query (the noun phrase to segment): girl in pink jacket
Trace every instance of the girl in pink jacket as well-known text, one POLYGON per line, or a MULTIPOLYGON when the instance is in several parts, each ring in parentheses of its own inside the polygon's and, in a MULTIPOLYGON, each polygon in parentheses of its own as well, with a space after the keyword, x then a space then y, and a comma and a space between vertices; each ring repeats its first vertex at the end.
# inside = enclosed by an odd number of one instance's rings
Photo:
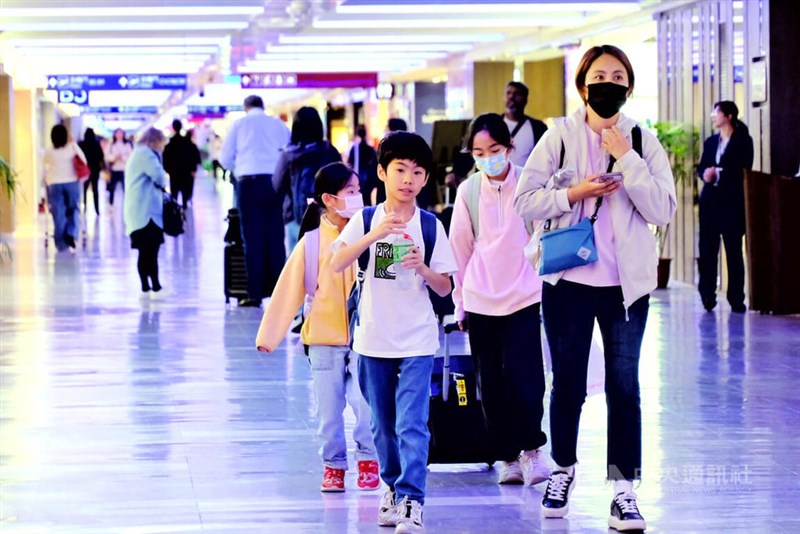
POLYGON ((550 472, 539 449, 548 441, 541 428, 545 384, 541 349, 540 306, 542 282, 524 256, 523 250, 530 237, 525 222, 514 210, 513 202, 520 169, 509 163, 509 154, 513 149, 510 133, 502 116, 490 112, 472 120, 464 141, 464 149, 472 154, 479 170, 458 187, 449 236, 458 267, 453 295, 456 308, 456 317, 462 330, 468 330, 471 348, 481 390, 485 419, 492 441, 493 453, 500 462, 499 484, 517 483, 534 484, 546 480, 550 472))

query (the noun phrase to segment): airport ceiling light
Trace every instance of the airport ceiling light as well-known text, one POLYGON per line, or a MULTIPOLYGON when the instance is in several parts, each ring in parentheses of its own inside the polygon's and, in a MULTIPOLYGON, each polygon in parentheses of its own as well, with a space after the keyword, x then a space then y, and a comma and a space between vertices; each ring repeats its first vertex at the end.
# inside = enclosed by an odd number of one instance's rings
POLYGON ((211 16, 254 16, 264 12, 264 7, 256 5, 244 6, 184 6, 94 7, 59 7, 37 8, 4 8, 2 12, 4 19, 54 17, 60 17, 72 19, 103 17, 188 17, 211 16))
POLYGON ((59 32, 92 31, 104 32, 119 31, 146 31, 150 32, 161 31, 225 30, 243 30, 249 26, 248 21, 176 21, 172 22, 148 21, 125 22, 119 20, 112 22, 108 21, 104 22, 74 21, 66 22, 0 22, 0 32, 59 32))
POLYGON ((305 61, 312 60, 317 61, 328 60, 338 62, 346 61, 356 63, 366 61, 375 62, 379 62, 383 60, 425 60, 444 59, 449 55, 442 52, 413 52, 407 53, 400 51, 375 53, 370 48, 357 53, 349 52, 345 54, 338 52, 325 53, 321 52, 297 53, 277 53, 257 54, 255 59, 261 61, 305 61))
MULTIPOLYGON (((149 46, 145 47, 81 47, 78 51, 74 48, 61 47, 44 49, 40 47, 31 47, 19 48, 20 52, 28 56, 73 56, 77 53, 83 57, 112 55, 117 56, 144 56, 153 57, 157 55, 160 61, 162 55, 172 55, 185 56, 192 59, 201 59, 219 51, 219 47, 209 46, 149 46)), ((126 61, 127 57, 120 61, 126 61)))
POLYGON ((144 61, 127 61, 121 62, 113 58, 96 58, 91 61, 87 61, 82 58, 71 60, 65 57, 60 57, 45 61, 37 61, 32 67, 44 76, 51 74, 105 74, 109 75, 137 73, 162 74, 170 74, 174 73, 183 74, 195 73, 203 66, 204 62, 196 61, 192 62, 180 61, 154 61, 152 57, 144 61))
POLYGON ((411 43, 446 44, 464 44, 498 42, 505 40, 506 36, 501 33, 477 33, 455 34, 440 33, 436 34, 422 34, 412 33, 392 34, 380 33, 375 35, 353 34, 337 34, 285 35, 279 36, 279 44, 284 45, 300 45, 373 44, 396 44, 405 45, 411 43))
POLYGON ((15 47, 26 48, 67 47, 67 48, 78 47, 125 46, 200 46, 204 45, 221 46, 228 38, 209 36, 197 36, 195 37, 117 37, 111 38, 105 37, 53 38, 31 39, 33 38, 8 39, 15 47))
POLYGON ((323 60, 319 61, 310 59, 306 61, 249 61, 239 68, 239 72, 260 72, 269 73, 273 72, 282 73, 292 72, 296 73, 307 72, 391 72, 419 69, 426 66, 426 61, 388 60, 356 62, 343 59, 336 61, 323 60))
POLYGON ((398 0, 391 3, 381 3, 374 0, 350 0, 337 7, 336 12, 343 15, 389 15, 402 14, 427 15, 466 15, 470 14, 491 15, 497 14, 510 15, 561 13, 608 12, 612 11, 627 12, 639 10, 638 0, 630 0, 618 2, 567 2, 555 0, 549 2, 545 1, 531 2, 489 2, 477 3, 434 1, 426 3, 415 2, 411 3, 398 0))
MULTIPOLYGON (((488 17, 466 18, 421 18, 417 17, 404 19, 392 18, 383 19, 375 18, 341 19, 333 19, 315 20, 312 26, 316 29, 350 29, 359 30, 382 29, 395 29, 406 26, 410 29, 451 29, 480 28, 495 29, 499 28, 514 29, 544 27, 569 27, 583 24, 586 20, 581 16, 568 16, 546 17, 537 15, 533 16, 513 18, 496 18, 488 17)), ((414 40, 412 35, 409 40, 414 40)))
POLYGON ((474 45, 465 43, 453 44, 384 44, 371 43, 367 44, 291 45, 267 45, 267 53, 306 54, 316 53, 331 54, 355 54, 368 52, 373 53, 394 53, 399 52, 412 54, 419 53, 450 53, 470 51, 474 45))

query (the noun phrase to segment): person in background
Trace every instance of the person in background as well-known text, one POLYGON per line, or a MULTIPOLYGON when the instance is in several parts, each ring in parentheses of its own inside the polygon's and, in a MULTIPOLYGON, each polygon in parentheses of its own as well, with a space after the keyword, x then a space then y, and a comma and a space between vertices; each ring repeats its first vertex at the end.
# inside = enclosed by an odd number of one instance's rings
POLYGON ((318 112, 315 108, 305 106, 300 108, 294 116, 291 132, 291 144, 281 152, 273 177, 273 185, 279 196, 283 197, 284 219, 288 236, 288 250, 293 250, 297 242, 300 225, 308 204, 314 197, 314 182, 317 171, 326 164, 341 161, 341 154, 325 139, 322 121, 318 112))
POLYGON ((607 525, 620 531, 645 530, 645 521, 638 508, 633 482, 642 476, 642 416, 639 380, 639 360, 649 307, 649 293, 657 287, 657 254, 655 236, 647 224, 662 225, 669 223, 677 208, 674 183, 667 155, 655 136, 619 111, 634 89, 634 72, 627 55, 614 45, 592 46, 580 60, 574 82, 584 105, 568 117, 556 119, 554 128, 544 133, 527 162, 516 188, 515 211, 527 220, 551 221, 552 229, 573 226, 589 216, 597 219, 592 223, 597 261, 543 275, 542 304, 543 321, 552 359, 553 381, 550 406, 551 452, 555 464, 542 501, 542 514, 547 518, 565 517, 569 509, 569 498, 576 482, 577 444, 580 418, 587 391, 587 371, 594 324, 599 325, 605 351, 605 387, 608 417, 606 473, 614 488, 607 525), (633 147, 637 131, 641 138, 641 156, 633 147), (614 169, 617 176, 603 176, 614 169))
POLYGON ((754 158, 754 146, 746 125, 738 119, 739 110, 733 101, 721 101, 714 104, 712 115, 712 126, 720 131, 705 140, 701 159, 697 169, 698 175, 704 182, 699 201, 699 280, 698 289, 705 309, 710 312, 716 306, 717 278, 717 264, 721 237, 724 244, 728 274, 727 299, 734 313, 746 312, 744 289, 744 265, 742 242, 745 231, 744 178, 744 169, 752 169, 754 158))
POLYGON ((113 209, 115 193, 118 184, 122 187, 123 193, 125 185, 124 181, 126 164, 131 155, 133 149, 130 143, 125 137, 125 133, 122 129, 118 129, 114 132, 112 141, 105 155, 106 161, 110 168, 110 180, 107 186, 109 194, 109 208, 113 209))
POLYGON ((225 179, 227 172, 225 168, 221 164, 219 160, 222 146, 222 139, 218 134, 213 133, 209 142, 209 154, 211 159, 212 169, 212 175, 214 179, 220 178, 225 179))
POLYGON ((408 131, 407 123, 404 119, 400 118, 390 118, 387 123, 387 133, 398 131, 408 131))
POLYGON ((263 298, 271 296, 286 259, 282 200, 273 186, 272 180, 279 157, 279 150, 288 144, 290 139, 289 128, 279 119, 265 114, 263 101, 260 96, 252 95, 245 99, 244 104, 246 115, 231 126, 221 151, 221 162, 224 167, 233 171, 237 184, 236 206, 239 211, 248 283, 248 296, 238 301, 241 307, 260 307, 263 298))
POLYGON ((376 185, 379 181, 377 174, 377 153, 373 147, 368 143, 366 129, 363 125, 359 125, 356 130, 356 138, 354 141, 354 145, 349 152, 348 163, 358 174, 364 205, 374 205, 373 197, 376 185))
POLYGON ((381 477, 388 487, 381 499, 378 514, 379 526, 396 526, 396 533, 422 532, 430 434, 428 428, 430 379, 433 367, 433 356, 439 346, 438 325, 428 291, 428 287, 442 297, 448 295, 451 289, 450 275, 458 270, 443 226, 433 215, 417 208, 416 197, 428 178, 433 166, 432 150, 421 136, 408 132, 392 132, 381 141, 378 152, 380 179, 386 182, 387 202, 370 209, 375 214, 367 230, 362 212, 353 216, 333 245, 332 269, 336 272, 344 272, 368 249, 369 259, 361 292, 358 315, 362 318, 355 326, 353 348, 359 355, 358 370, 361 389, 372 410, 372 433, 378 452, 381 477), (436 240, 430 255, 430 265, 424 264, 422 222, 424 216, 435 225, 436 240), (395 263, 393 242, 402 233, 415 243, 401 259, 395 263), (395 265, 391 270, 380 266, 388 263, 395 265))
POLYGON ((544 122, 525 115, 525 108, 528 102, 529 90, 527 86, 521 82, 511 81, 506 85, 505 108, 504 120, 511 134, 511 138, 515 148, 510 155, 512 164, 520 167, 524 166, 535 145, 547 129, 544 122))
POLYGON ((100 175, 105 163, 105 159, 104 152, 92 128, 87 128, 85 132, 83 141, 79 142, 79 146, 85 155, 89 168, 91 172, 89 177, 84 183, 84 214, 87 209, 87 202, 88 190, 91 185, 95 212, 99 216, 99 200, 98 187, 100 175))
POLYGON ((321 492, 339 492, 345 490, 344 479, 348 464, 343 411, 349 403, 355 416, 353 432, 358 468, 357 487, 362 490, 377 489, 380 484, 375 446, 370 431, 370 409, 362 395, 357 378, 358 354, 351 350, 347 308, 347 298, 357 275, 352 265, 341 274, 334 273, 329 265, 332 255, 331 246, 346 224, 363 206, 357 175, 343 163, 337 162, 322 167, 315 176, 314 202, 308 206, 302 222, 300 240, 287 261, 272 297, 266 307, 256 339, 256 345, 259 351, 271 352, 279 346, 297 309, 305 299, 308 315, 301 331, 301 340, 307 348, 314 388, 320 445, 319 453, 324 465, 324 471, 321 492), (317 275, 312 288, 306 286, 309 268, 317 275), (306 256, 314 242, 317 248, 312 257, 306 256), (313 268, 306 264, 314 261, 313 268))
POLYGON ((124 218, 126 233, 131 238, 131 248, 139 250, 137 268, 141 284, 142 299, 150 298, 159 299, 165 295, 159 279, 158 256, 160 245, 164 243, 163 230, 163 194, 159 187, 166 187, 166 174, 161 161, 166 141, 162 132, 154 128, 150 128, 143 133, 130 157, 125 171, 126 193, 124 200, 124 218))
POLYGON ((174 133, 163 152, 163 159, 164 167, 170 178, 170 190, 176 202, 180 193, 183 208, 187 208, 192 198, 194 179, 197 167, 200 163, 200 154, 197 147, 190 138, 188 133, 181 136, 182 124, 180 120, 176 119, 171 123, 174 133))
POLYGON ((57 124, 51 130, 52 148, 46 149, 43 160, 49 206, 54 225, 53 237, 57 251, 61 252, 67 250, 74 252, 76 248, 76 239, 80 230, 80 187, 73 162, 76 155, 86 163, 86 157, 80 147, 75 143, 71 141, 68 131, 63 124, 57 124))
POLYGON ((514 195, 521 169, 510 164, 510 156, 514 149, 509 132, 500 114, 489 113, 477 116, 471 123, 464 139, 464 151, 471 153, 479 170, 458 188, 449 234, 458 268, 453 295, 456 318, 462 331, 467 330, 480 386, 485 420, 493 445, 493 457, 501 460, 497 483, 533 485, 548 479, 550 471, 540 449, 548 440, 542 429, 545 386, 541 339, 540 305, 542 282, 522 252, 530 238, 525 222, 514 210, 514 195), (473 228, 471 209, 479 209, 481 216, 476 220, 479 228, 473 228), (472 187, 477 187, 477 204, 471 204, 472 187))

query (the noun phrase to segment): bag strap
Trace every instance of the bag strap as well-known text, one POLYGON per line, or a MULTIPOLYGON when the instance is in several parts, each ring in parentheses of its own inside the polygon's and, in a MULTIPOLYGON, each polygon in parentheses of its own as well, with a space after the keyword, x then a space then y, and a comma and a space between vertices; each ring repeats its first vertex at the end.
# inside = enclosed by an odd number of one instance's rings
MULTIPOLYGON (((374 206, 369 206, 362 209, 363 232, 365 236, 371 229, 371 225, 376 207, 374 206)), ((370 247, 368 247, 358 258, 359 276, 362 279, 367 269, 370 255, 370 247)))
POLYGON ((524 114, 522 120, 519 121, 516 126, 513 130, 510 135, 512 139, 516 136, 516 135, 527 122, 531 121, 530 117, 524 114))
POLYGON ((479 233, 479 203, 481 183, 481 177, 480 173, 475 173, 467 179, 467 183, 464 187, 465 199, 466 204, 470 218, 473 232, 473 240, 477 241, 479 233))
POLYGON ((424 247, 424 262, 429 268, 436 242, 437 234, 437 220, 434 214, 420 208, 421 225, 424 247))
POLYGON ((306 294, 312 298, 314 297, 318 284, 320 233, 320 228, 308 231, 304 235, 305 268, 304 277, 304 285, 306 294))

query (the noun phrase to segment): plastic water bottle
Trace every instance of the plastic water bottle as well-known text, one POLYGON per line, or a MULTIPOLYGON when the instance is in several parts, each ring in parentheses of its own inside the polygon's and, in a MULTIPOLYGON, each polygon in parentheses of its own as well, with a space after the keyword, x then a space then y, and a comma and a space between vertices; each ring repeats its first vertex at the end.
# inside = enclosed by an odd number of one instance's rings
POLYGON ((416 273, 413 269, 409 269, 402 266, 402 259, 415 244, 412 238, 407 234, 403 234, 395 237, 393 244, 393 253, 394 267, 396 280, 400 289, 405 290, 413 288, 415 280, 416 273))

